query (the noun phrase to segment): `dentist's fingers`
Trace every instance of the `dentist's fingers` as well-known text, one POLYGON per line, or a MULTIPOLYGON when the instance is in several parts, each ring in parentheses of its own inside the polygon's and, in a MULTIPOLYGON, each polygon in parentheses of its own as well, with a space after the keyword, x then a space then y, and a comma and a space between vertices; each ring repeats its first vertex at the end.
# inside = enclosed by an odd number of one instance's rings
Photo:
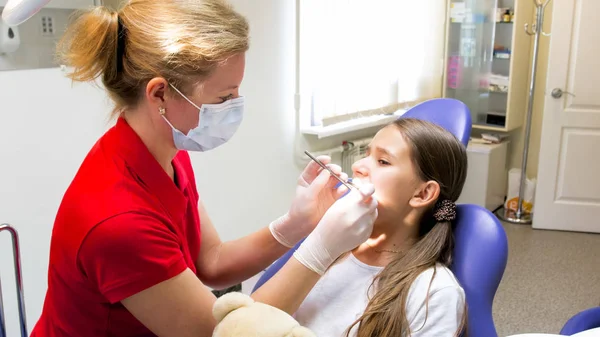
MULTIPOLYGON (((321 169, 318 175, 310 184, 311 188, 315 188, 320 190, 321 188, 332 189, 338 184, 340 184, 339 180, 332 176, 330 172, 325 169, 321 169)), ((348 174, 344 173, 339 165, 331 164, 326 166, 332 170, 334 174, 344 181, 348 181, 348 174)))
POLYGON ((337 188, 334 195, 334 199, 336 200, 342 197, 349 192, 349 190, 345 185, 340 183, 340 184, 337 188))
POLYGON ((326 164, 327 167, 331 170, 337 175, 343 174, 342 169, 339 165, 335 164, 326 164))
MULTIPOLYGON (((377 201, 371 196, 374 194, 375 190, 373 185, 368 183, 359 183, 356 190, 351 191, 351 193, 355 193, 353 197, 360 199, 369 205, 371 202, 375 202, 375 208, 377 205, 377 201)), ((348 189, 345 185, 341 184, 337 188, 335 196, 337 200, 338 199, 348 193, 348 189)))
POLYGON ((378 203, 377 199, 375 197, 371 196, 369 201, 367 202, 368 204, 368 208, 371 212, 375 212, 377 211, 378 203))
MULTIPOLYGON (((333 164, 328 164, 327 167, 336 175, 343 178, 345 177, 347 180, 347 173, 346 175, 343 171, 342 173, 342 169, 339 165, 333 164)), ((334 177, 333 179, 337 181, 334 177)))
POLYGON ((364 202, 368 204, 374 202, 375 202, 375 207, 377 206, 377 202, 373 195, 375 191, 374 185, 373 185, 369 183, 363 183, 365 184, 360 184, 358 187, 358 191, 359 193, 362 197, 364 202))
POLYGON ((374 223, 378 217, 378 210, 376 207, 375 209, 372 213, 372 218, 371 218, 374 223))
POLYGON ((359 192, 366 198, 371 196, 375 191, 374 185, 373 184, 365 183, 363 184, 361 184, 359 188, 359 192))
POLYGON ((335 180, 338 181, 336 179, 332 177, 329 171, 324 169, 321 169, 321 170, 316 177, 310 183, 310 188, 314 190, 319 191, 324 188, 326 188, 329 184, 331 180, 335 180))
MULTIPOLYGON (((347 182, 348 180, 348 175, 340 170, 342 168, 336 165, 328 165, 328 167, 330 167, 334 173, 336 175, 343 181, 347 182)), ((341 184, 339 180, 334 177, 331 177, 326 187, 329 189, 337 188, 335 187, 339 184, 341 184)))
MULTIPOLYGON (((313 181, 319 174, 322 169, 320 165, 312 160, 310 160, 308 164, 303 171, 301 175, 301 179, 307 184, 311 184, 313 181)), ((331 161, 331 157, 327 156, 319 156, 315 158, 327 166, 331 161)))

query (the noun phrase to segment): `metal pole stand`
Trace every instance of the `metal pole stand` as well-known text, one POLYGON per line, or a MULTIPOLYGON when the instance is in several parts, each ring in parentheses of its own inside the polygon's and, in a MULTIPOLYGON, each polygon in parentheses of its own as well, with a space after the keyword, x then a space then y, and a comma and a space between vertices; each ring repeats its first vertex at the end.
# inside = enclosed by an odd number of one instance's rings
POLYGON ((530 138, 532 114, 535 89, 538 55, 538 50, 540 35, 549 36, 549 34, 542 32, 545 7, 549 4, 551 0, 547 0, 543 2, 540 0, 533 0, 536 7, 536 21, 529 30, 528 24, 525 24, 525 30, 527 34, 534 37, 533 58, 533 62, 531 70, 531 78, 526 122, 525 127, 525 137, 520 181, 518 202, 517 211, 503 207, 496 211, 496 216, 501 220, 512 223, 519 224, 532 224, 532 214, 523 209, 523 205, 528 159, 528 151, 530 138))
MULTIPOLYGON (((7 230, 11 235, 12 239, 15 275, 17 295, 20 324, 21 337, 28 337, 27 329, 24 296, 22 278, 18 233, 13 227, 8 224, 0 224, 0 232, 7 230)), ((6 331, 4 310, 3 307, 1 283, 0 286, 0 337, 7 337, 6 331)))

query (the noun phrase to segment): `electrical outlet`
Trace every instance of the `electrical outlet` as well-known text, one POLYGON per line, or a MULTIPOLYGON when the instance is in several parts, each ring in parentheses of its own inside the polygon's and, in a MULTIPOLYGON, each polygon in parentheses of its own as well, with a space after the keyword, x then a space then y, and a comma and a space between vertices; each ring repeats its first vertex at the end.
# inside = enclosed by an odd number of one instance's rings
POLYGON ((43 36, 54 36, 55 28, 54 24, 53 17, 49 16, 42 16, 41 19, 41 32, 43 36))

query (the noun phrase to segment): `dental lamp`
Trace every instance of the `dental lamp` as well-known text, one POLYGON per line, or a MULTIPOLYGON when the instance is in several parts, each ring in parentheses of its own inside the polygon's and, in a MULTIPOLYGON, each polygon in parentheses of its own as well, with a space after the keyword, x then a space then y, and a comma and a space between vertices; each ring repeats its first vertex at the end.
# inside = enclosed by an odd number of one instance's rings
POLYGON ((4 23, 10 26, 17 26, 21 24, 26 21, 40 11, 39 10, 52 0, 8 0, 2 12, 2 19, 4 23))

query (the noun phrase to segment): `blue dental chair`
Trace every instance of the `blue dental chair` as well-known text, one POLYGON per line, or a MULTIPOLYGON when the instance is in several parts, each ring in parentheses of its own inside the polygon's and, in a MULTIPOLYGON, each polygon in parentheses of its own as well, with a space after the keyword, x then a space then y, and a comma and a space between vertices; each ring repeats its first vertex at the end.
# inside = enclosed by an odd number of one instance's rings
POLYGON ((596 328, 600 328, 600 305, 583 311, 578 313, 568 320, 560 331, 560 335, 569 336, 588 330, 596 328))
MULTIPOLYGON (((458 204, 457 209, 457 215, 455 233, 454 261, 451 269, 461 284, 465 291, 468 308, 468 335, 477 337, 481 336, 492 337, 498 337, 495 327, 492 314, 493 300, 505 269, 508 255, 508 246, 506 234, 498 219, 488 210, 478 205, 466 204, 458 204)), ((441 98, 427 101, 419 104, 408 111, 401 118, 409 117, 429 121, 446 129, 456 136, 467 147, 471 131, 471 116, 470 111, 464 103, 454 99, 441 98)), ((253 291, 255 291, 271 278, 290 258, 301 242, 268 268, 258 281, 253 291)))
POLYGON ((401 118, 415 118, 431 122, 440 126, 448 131, 457 137, 465 147, 468 145, 472 127, 472 120, 469 108, 462 102, 458 100, 446 98, 440 98, 438 99, 432 99, 421 103, 415 106, 402 115, 401 118))

